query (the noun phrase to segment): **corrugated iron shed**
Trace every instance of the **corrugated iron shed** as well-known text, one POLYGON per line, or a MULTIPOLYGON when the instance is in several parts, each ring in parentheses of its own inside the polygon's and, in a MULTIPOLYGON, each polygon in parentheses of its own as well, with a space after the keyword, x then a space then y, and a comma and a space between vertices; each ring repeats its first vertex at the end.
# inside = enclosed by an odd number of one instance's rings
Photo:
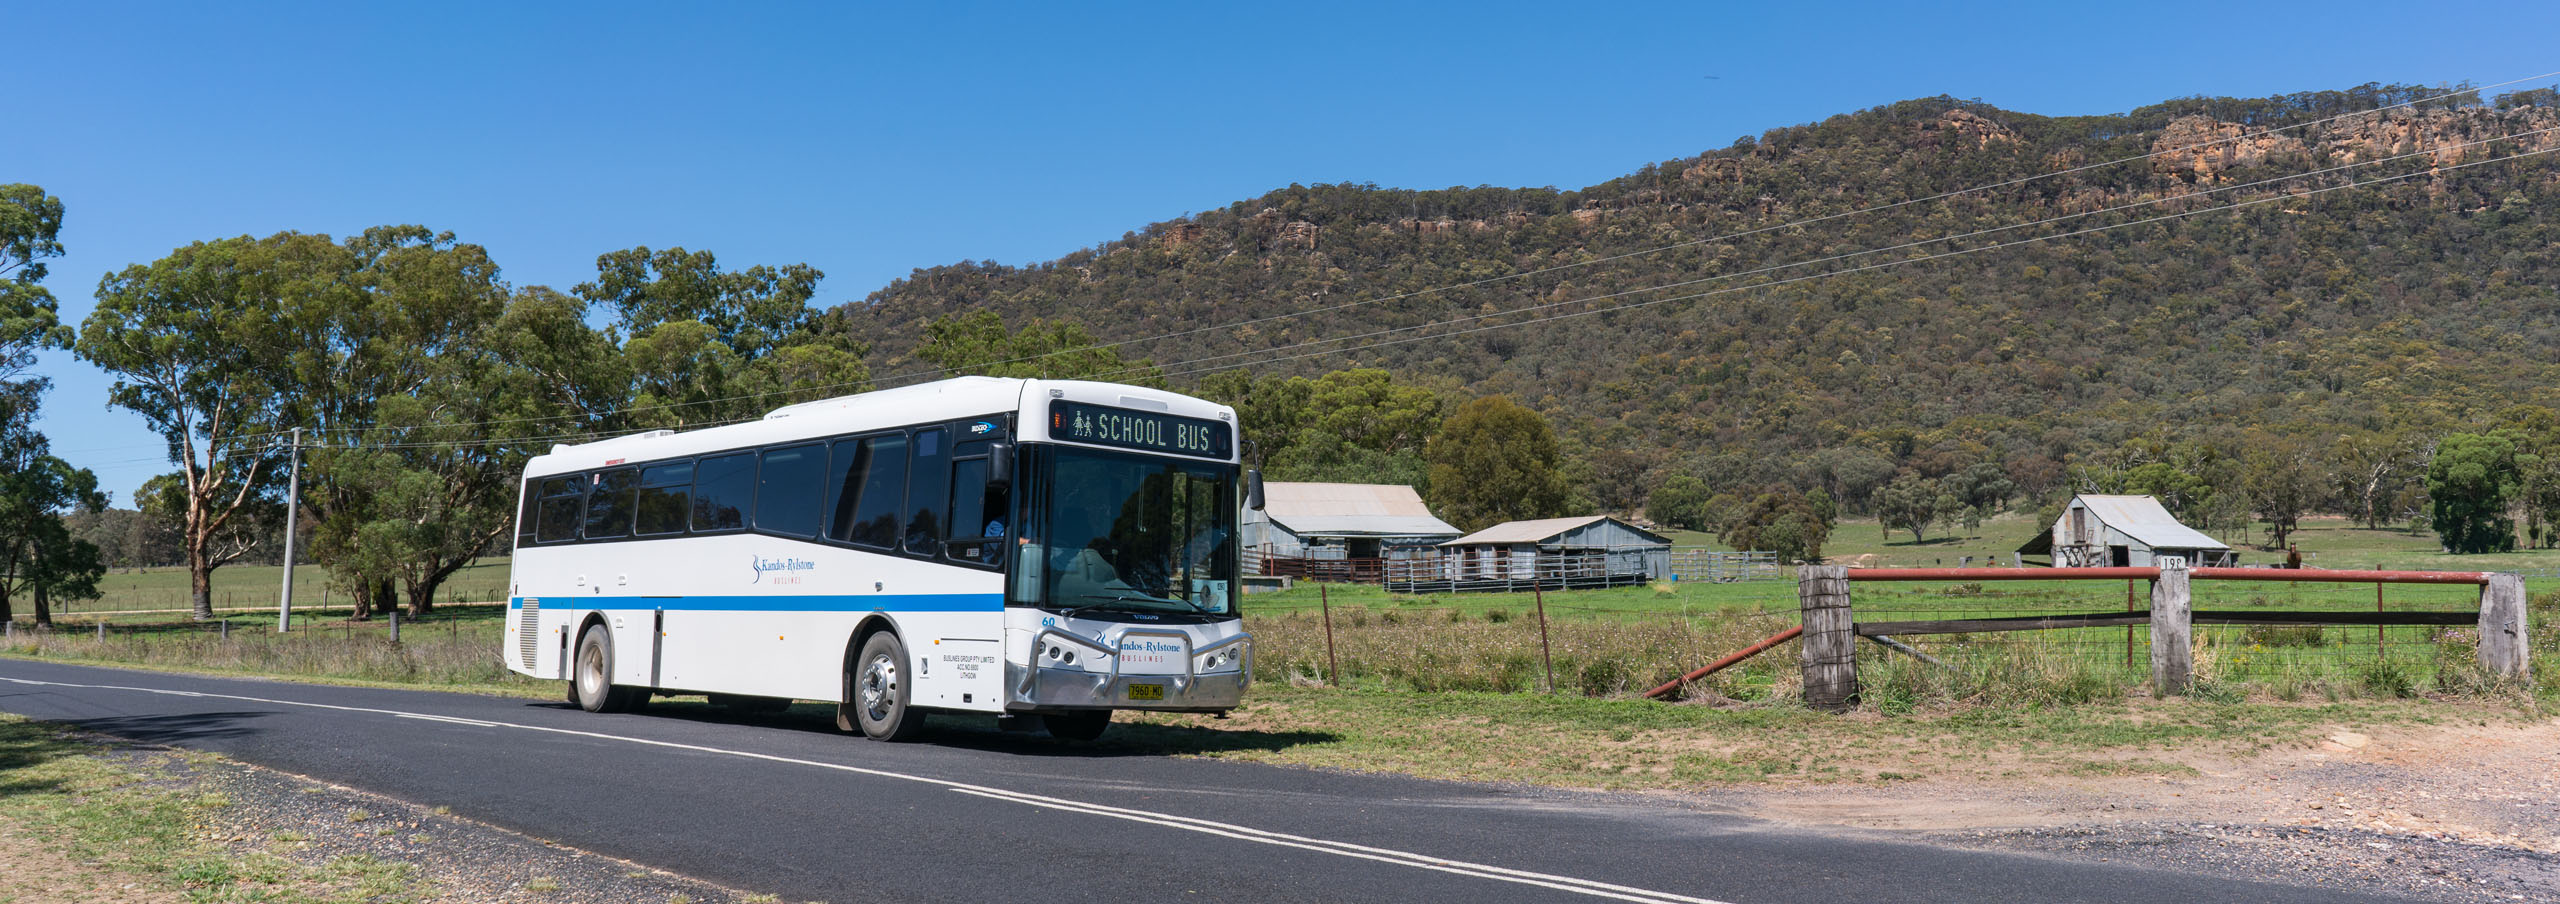
POLYGON ((2147 495, 2113 495, 2081 494, 2078 498, 2104 525, 2154 548, 2229 550, 2229 546, 2178 521, 2155 497, 2147 495))
POLYGON ((1411 486, 1324 483, 1273 482, 1265 484, 1265 516, 1301 536, 1451 536, 1460 531, 1433 515, 1411 486))
MULTIPOLYGON (((1538 544, 1583 527, 1615 519, 1605 515, 1588 516, 1506 522, 1441 544, 1445 547, 1505 544, 1538 544)), ((1656 542, 1668 546, 1669 539, 1622 522, 1616 522, 1627 530, 1647 539, 1648 543, 1656 542)))

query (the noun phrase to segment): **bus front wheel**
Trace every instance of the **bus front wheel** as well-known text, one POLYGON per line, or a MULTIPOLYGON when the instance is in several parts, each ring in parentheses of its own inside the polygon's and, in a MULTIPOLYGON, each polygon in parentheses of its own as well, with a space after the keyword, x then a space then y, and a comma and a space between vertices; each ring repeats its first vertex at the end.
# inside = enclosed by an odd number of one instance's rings
POLYGON ((574 702, 584 711, 600 713, 624 712, 633 708, 639 688, 612 684, 613 651, 609 634, 602 624, 589 627, 580 637, 572 679, 571 692, 574 702))
POLYGON ((882 631, 865 641, 856 659, 845 706, 851 710, 862 732, 870 738, 887 741, 909 741, 921 735, 925 717, 912 706, 907 654, 897 635, 882 631))

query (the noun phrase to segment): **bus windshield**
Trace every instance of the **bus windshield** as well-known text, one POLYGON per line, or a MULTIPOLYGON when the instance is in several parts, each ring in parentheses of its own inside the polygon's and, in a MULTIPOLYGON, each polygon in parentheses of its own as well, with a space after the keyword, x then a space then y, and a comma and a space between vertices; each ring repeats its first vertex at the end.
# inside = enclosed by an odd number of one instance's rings
POLYGON ((1062 447, 1052 447, 1042 479, 1047 488, 1039 558, 1025 557, 1022 566, 1041 573, 1024 576, 1046 607, 1060 609, 1109 609, 1224 614, 1232 611, 1237 507, 1235 468, 1231 465, 1062 447))

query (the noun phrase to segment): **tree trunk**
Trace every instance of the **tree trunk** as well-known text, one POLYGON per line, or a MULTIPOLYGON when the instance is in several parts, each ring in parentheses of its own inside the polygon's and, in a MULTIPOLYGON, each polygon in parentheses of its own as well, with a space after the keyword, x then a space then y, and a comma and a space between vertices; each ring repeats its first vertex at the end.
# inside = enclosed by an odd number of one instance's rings
POLYGON ((210 577, 215 567, 210 561, 203 544, 198 542, 189 544, 188 554, 190 577, 192 619, 199 622, 211 621, 214 617, 211 604, 210 587, 210 577))
POLYGON ((350 593, 352 608, 351 619, 358 621, 365 621, 371 619, 375 610, 373 595, 374 585, 368 580, 358 580, 352 585, 350 593))
POLYGON ((33 588, 33 615, 35 625, 40 628, 49 628, 53 625, 46 583, 40 575, 33 588))

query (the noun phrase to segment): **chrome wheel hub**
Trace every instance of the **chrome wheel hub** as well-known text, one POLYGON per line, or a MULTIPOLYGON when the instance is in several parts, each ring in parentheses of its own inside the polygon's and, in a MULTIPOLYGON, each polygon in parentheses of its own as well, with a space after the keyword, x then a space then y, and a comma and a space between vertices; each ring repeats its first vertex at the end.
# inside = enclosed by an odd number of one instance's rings
POLYGON ((897 666, 888 655, 878 655, 869 660, 861 672, 858 684, 858 694, 864 712, 872 721, 886 721, 896 704, 899 676, 897 666))

